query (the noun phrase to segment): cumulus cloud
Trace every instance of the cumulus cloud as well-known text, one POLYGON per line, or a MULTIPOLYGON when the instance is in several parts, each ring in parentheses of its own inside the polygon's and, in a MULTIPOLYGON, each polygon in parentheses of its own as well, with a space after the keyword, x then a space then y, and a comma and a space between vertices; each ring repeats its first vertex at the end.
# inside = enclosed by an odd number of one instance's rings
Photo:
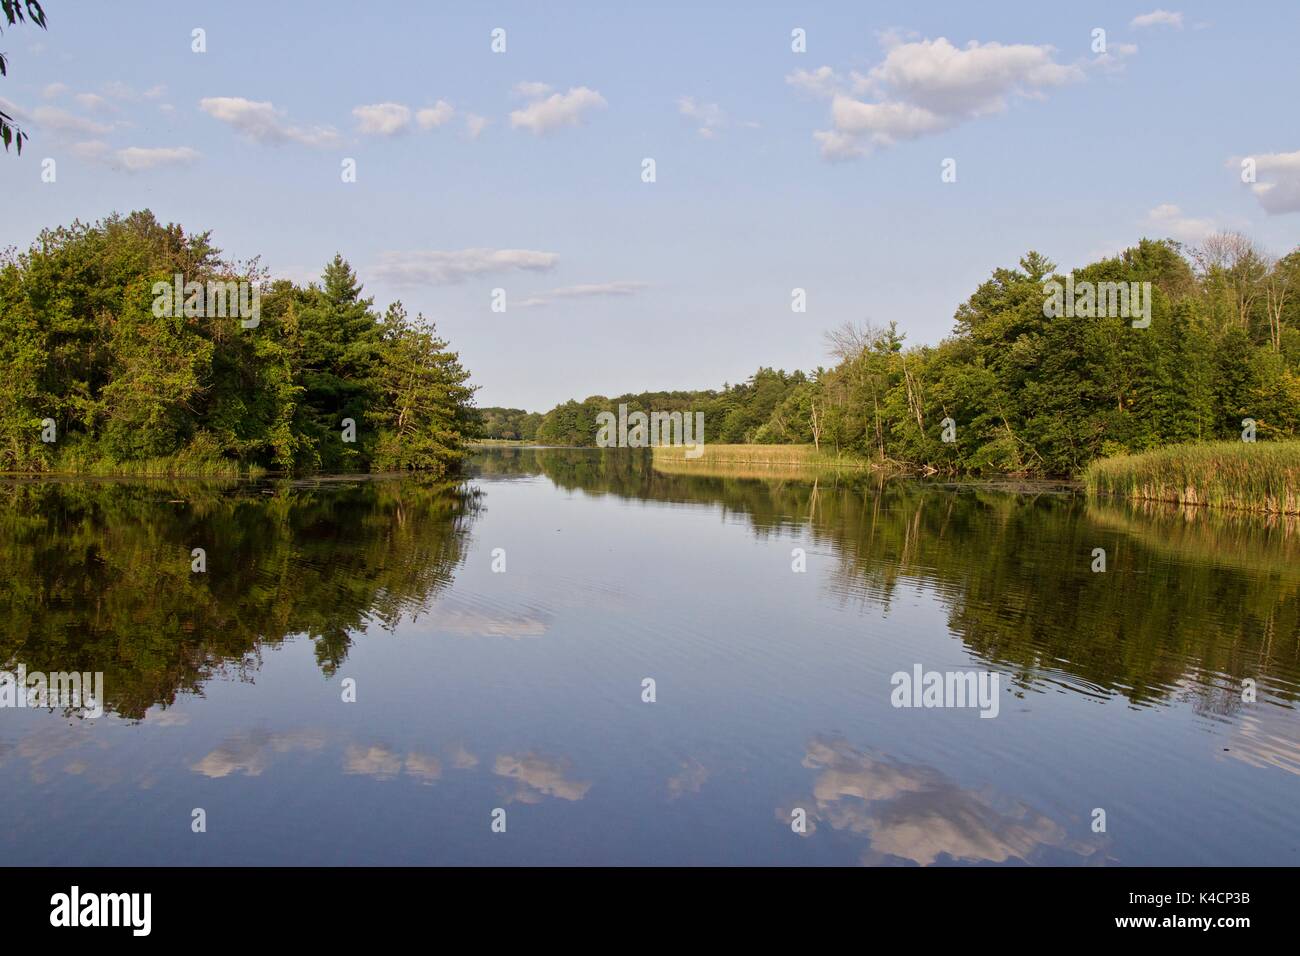
POLYGON ((197 151, 189 147, 159 147, 155 148, 129 147, 117 151, 115 155, 118 161, 130 172, 142 171, 165 165, 186 165, 194 162, 201 157, 197 151))
POLYGON ((1172 12, 1161 9, 1157 9, 1151 12, 1137 16, 1130 22, 1130 28, 1139 29, 1154 26, 1170 26, 1181 29, 1183 25, 1183 14, 1179 12, 1172 12))
POLYGON ((466 136, 472 140, 476 140, 491 121, 476 114, 470 113, 465 115, 466 136))
POLYGON ((480 275, 521 270, 539 272, 551 270, 558 261, 558 253, 521 249, 503 249, 471 248, 460 250, 443 251, 433 250, 383 253, 373 271, 376 278, 398 286, 442 285, 455 284, 480 275))
POLYGON ((416 115, 417 122, 421 129, 427 130, 441 126, 450 121, 456 112, 452 105, 443 100, 438 100, 434 106, 420 109, 416 115))
POLYGON ((603 96, 595 90, 583 86, 569 89, 566 93, 555 93, 543 98, 538 98, 521 109, 512 111, 509 115, 512 127, 526 129, 537 135, 542 135, 563 127, 578 125, 585 114, 594 109, 606 107, 607 103, 603 96))
MULTIPOLYGON (((1254 156, 1257 180, 1250 188, 1265 211, 1272 216, 1300 211, 1300 150, 1290 153, 1273 153, 1254 156)), ((1228 165, 1240 169, 1241 159, 1233 159, 1228 165)))
POLYGON ((50 99, 56 98, 65 94, 69 91, 69 85, 59 82, 49 84, 42 89, 42 97, 50 99))
POLYGON ((515 303, 516 307, 533 307, 549 304, 557 300, 608 297, 631 296, 647 287, 647 283, 633 280, 618 280, 604 283, 572 285, 544 292, 515 303))
POLYGON ((358 121, 359 132, 383 136, 392 136, 406 131, 410 126, 412 114, 410 109, 403 105, 389 102, 354 107, 352 114, 358 121))
POLYGON ((340 141, 337 131, 330 127, 303 127, 288 123, 283 111, 277 110, 270 101, 254 101, 239 97, 212 97, 202 99, 199 105, 203 111, 216 119, 229 125, 246 137, 261 144, 275 146, 292 143, 321 148, 335 147, 340 141))
POLYGON ((852 73, 848 79, 841 78, 829 67, 796 71, 785 78, 791 86, 831 99, 831 128, 813 134, 827 160, 845 159, 865 154, 872 147, 886 147, 902 141, 942 132, 969 120, 1006 110, 1012 97, 1040 98, 1053 89, 1084 78, 1082 67, 1057 62, 1052 46, 972 41, 960 49, 945 38, 904 41, 896 35, 886 35, 886 57, 866 74, 852 73))
POLYGON ((1184 243, 1195 244, 1200 242, 1217 230, 1213 220, 1186 216, 1176 204, 1166 203, 1157 206, 1150 210, 1146 219, 1146 225, 1184 243))

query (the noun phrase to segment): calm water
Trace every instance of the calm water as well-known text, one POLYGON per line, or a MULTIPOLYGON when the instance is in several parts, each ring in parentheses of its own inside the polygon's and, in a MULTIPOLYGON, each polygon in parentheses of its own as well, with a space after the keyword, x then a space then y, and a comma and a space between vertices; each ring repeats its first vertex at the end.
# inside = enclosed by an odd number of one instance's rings
POLYGON ((574 863, 653 864, 1300 864, 1300 529, 1091 504, 1068 494, 1019 495, 867 480, 810 483, 658 474, 640 453, 508 449, 480 454, 468 482, 440 486, 397 480, 241 484, 9 483, 0 488, 0 666, 104 672, 108 713, 96 720, 58 710, 0 709, 0 860, 10 864, 574 863), (925 670, 991 670, 999 676, 999 712, 891 707, 891 674, 925 670), (207 573, 191 573, 193 547, 207 550, 207 573), (1107 572, 1091 571, 1093 548, 1107 549, 1107 572), (792 549, 805 550, 807 573, 792 572, 792 549), (193 809, 206 811, 206 833, 191 832, 193 809), (491 832, 493 809, 505 810, 506 833, 491 832), (806 811, 807 833, 791 831, 794 809, 806 811), (1256 680, 1257 702, 1241 701, 1245 678, 1256 680), (1093 832, 1093 808, 1105 809, 1106 833, 1093 832), (643 679, 655 680, 655 703, 642 702, 643 679), (343 702, 345 679, 355 680, 356 703, 343 702), (493 572, 494 549, 504 549, 505 573, 493 572))

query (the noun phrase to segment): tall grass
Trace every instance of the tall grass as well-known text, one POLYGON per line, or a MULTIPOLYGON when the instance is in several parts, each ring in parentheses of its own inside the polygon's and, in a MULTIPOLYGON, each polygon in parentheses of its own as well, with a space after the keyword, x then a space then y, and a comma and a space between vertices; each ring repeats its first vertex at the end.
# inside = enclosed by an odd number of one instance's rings
POLYGON ((50 473, 106 477, 151 477, 258 478, 268 474, 266 469, 256 465, 242 466, 237 462, 214 453, 205 448, 190 447, 169 456, 141 460, 119 461, 87 454, 79 450, 69 450, 57 458, 50 473))
POLYGON ((1095 461, 1085 470, 1084 483, 1090 497, 1111 496, 1137 500, 1165 501, 1194 506, 1205 506, 1274 514, 1300 514, 1300 442, 1227 442, 1175 445, 1135 455, 1125 455, 1095 461))
POLYGON ((746 444, 706 444, 692 449, 682 446, 657 446, 653 448, 653 459, 656 467, 670 466, 676 470, 726 468, 733 470, 741 466, 756 474, 765 469, 778 470, 830 471, 872 469, 872 463, 860 457, 833 454, 810 445, 746 444))

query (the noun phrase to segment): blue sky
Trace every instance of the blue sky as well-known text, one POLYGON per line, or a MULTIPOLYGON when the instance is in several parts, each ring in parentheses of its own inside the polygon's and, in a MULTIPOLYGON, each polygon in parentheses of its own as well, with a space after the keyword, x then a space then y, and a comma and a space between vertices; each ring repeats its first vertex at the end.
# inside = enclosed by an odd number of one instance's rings
POLYGON ((744 379, 760 365, 809 368, 828 363, 822 332, 847 320, 896 321, 911 342, 936 342, 951 330, 953 311, 989 273, 1035 247, 1063 266, 1077 266, 1149 236, 1195 241, 1211 229, 1239 229, 1276 254, 1300 240, 1299 3, 1022 3, 628 4, 576 3, 127 3, 46 1, 49 31, 17 26, 0 37, 11 64, 0 97, 32 136, 22 158, 0 157, 6 199, 0 245, 27 246, 41 228, 145 207, 192 230, 209 230, 229 258, 260 256, 272 273, 306 281, 338 250, 353 264, 380 309, 395 298, 437 323, 481 385, 478 403, 544 409, 566 398, 657 388, 713 387, 744 379), (1241 183, 1240 157, 1257 158, 1257 184, 1241 183), (791 312, 793 288, 807 289, 807 312, 791 312), (490 311, 492 289, 506 289, 506 313, 490 311), (56 182, 41 182, 42 159, 56 159, 56 182), (1106 29, 1106 56, 1093 52, 1093 29, 1106 29), (941 163, 956 160, 957 182, 941 182, 941 163), (206 31, 206 53, 191 52, 193 29, 206 31), (656 182, 642 182, 643 158, 656 160, 656 182), (806 31, 806 53, 791 51, 793 29, 806 31), (356 160, 356 182, 341 181, 343 159, 356 160), (491 51, 493 29, 505 29, 505 53, 491 51))

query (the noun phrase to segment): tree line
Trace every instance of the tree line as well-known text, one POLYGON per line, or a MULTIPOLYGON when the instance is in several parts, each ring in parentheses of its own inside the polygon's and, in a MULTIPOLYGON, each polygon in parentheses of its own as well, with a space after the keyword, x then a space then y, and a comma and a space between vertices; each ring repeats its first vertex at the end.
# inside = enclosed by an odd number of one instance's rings
POLYGON ((302 286, 283 279, 272 281, 256 259, 242 263, 225 261, 207 233, 186 233, 179 225, 161 225, 148 210, 44 231, 27 251, 0 255, 0 470, 26 472, 108 470, 128 463, 184 460, 189 468, 230 464, 291 472, 419 469, 441 475, 463 456, 465 440, 476 432, 468 374, 430 323, 409 317, 399 301, 380 314, 341 255, 326 265, 320 282, 302 286), (252 282, 260 293, 258 317, 241 320, 190 301, 159 309, 157 289, 172 285, 178 275, 187 284, 252 282))
POLYGON ((1070 273, 1074 289, 1085 283, 1150 283, 1150 325, 1140 328, 1126 315, 1048 314, 1046 286, 1064 279, 1044 256, 1030 251, 1012 268, 997 268, 956 311, 954 332, 937 345, 907 346, 897 324, 848 323, 826 335, 835 364, 808 374, 760 369, 748 382, 716 391, 651 393, 565 402, 545 414, 535 436, 541 442, 581 446, 595 444, 597 413, 627 401, 631 409, 704 411, 707 442, 811 443, 830 451, 949 474, 1012 473, 1047 476, 1076 475, 1095 458, 1186 442, 1239 438, 1249 418, 1260 441, 1293 438, 1300 434, 1300 248, 1274 260, 1241 234, 1221 233, 1192 248, 1170 240, 1149 240, 1070 273))

